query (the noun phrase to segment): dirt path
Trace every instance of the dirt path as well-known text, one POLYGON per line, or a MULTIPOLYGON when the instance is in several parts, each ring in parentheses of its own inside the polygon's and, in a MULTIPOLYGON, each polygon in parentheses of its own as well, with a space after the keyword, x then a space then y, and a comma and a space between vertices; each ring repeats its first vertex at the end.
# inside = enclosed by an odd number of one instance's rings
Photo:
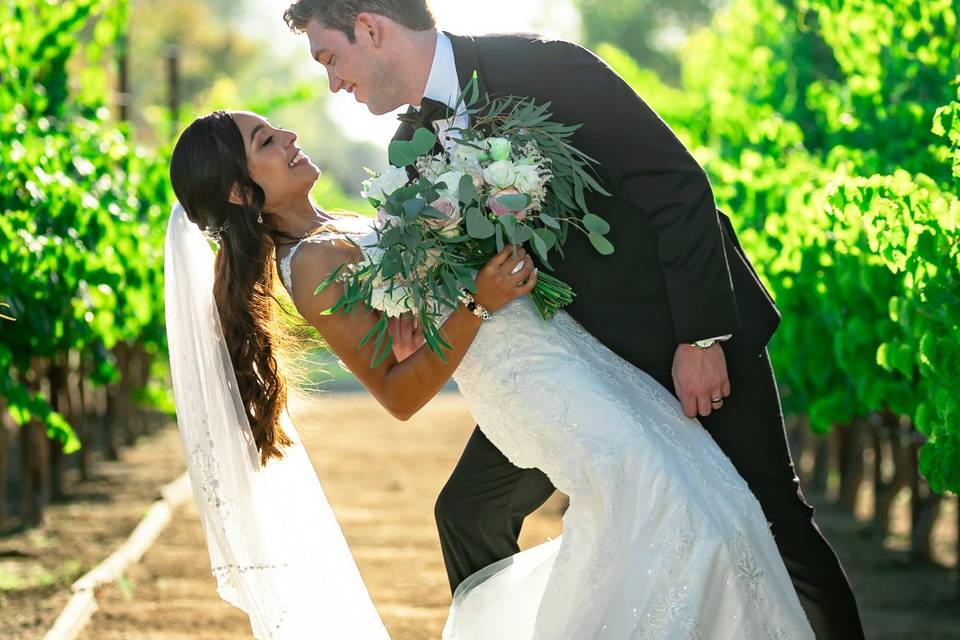
MULTIPOLYGON (((297 412, 303 436, 366 581, 394 640, 436 640, 442 627, 449 598, 432 516, 433 501, 460 453, 473 424, 462 402, 454 395, 442 395, 408 424, 394 421, 364 395, 331 395, 297 412)), ((102 590, 99 611, 81 638, 88 640, 206 640, 250 637, 246 617, 217 599, 195 510, 192 506, 182 509, 140 565, 134 567, 120 584, 102 590)), ((846 566, 856 589, 870 640, 960 639, 960 608, 953 599, 958 589, 954 572, 938 565, 920 566, 905 564, 896 532, 884 548, 861 536, 862 525, 838 508, 821 503, 817 518, 846 566)), ((527 523, 523 541, 525 547, 558 533, 561 502, 555 499, 527 523)), ((956 500, 952 500, 938 530, 938 544, 948 549, 956 535, 956 500)), ((173 477, 183 468, 180 460, 165 470, 173 477)))
MULTIPOLYGON (((310 408, 297 412, 302 435, 365 579, 394 640, 434 640, 439 637, 449 604, 449 593, 433 521, 433 503, 474 425, 459 397, 444 394, 411 421, 399 424, 366 396, 346 395, 319 401, 310 408)), ((217 599, 194 507, 183 509, 140 564, 128 574, 126 584, 105 589, 100 599, 100 609, 82 637, 86 640, 206 640, 249 637, 247 618, 217 599)), ((525 527, 523 543, 536 543, 559 532, 559 500, 550 503, 525 527)))
POLYGON ((123 449, 120 461, 97 461, 91 468, 91 479, 78 482, 75 471, 68 474, 65 484, 69 499, 61 503, 47 506, 42 523, 36 527, 0 538, 0 638, 7 640, 26 640, 41 637, 60 613, 68 600, 70 584, 102 561, 126 539, 142 517, 147 507, 159 497, 159 488, 183 473, 183 458, 176 429, 171 425, 153 435, 140 439, 135 447, 123 449))

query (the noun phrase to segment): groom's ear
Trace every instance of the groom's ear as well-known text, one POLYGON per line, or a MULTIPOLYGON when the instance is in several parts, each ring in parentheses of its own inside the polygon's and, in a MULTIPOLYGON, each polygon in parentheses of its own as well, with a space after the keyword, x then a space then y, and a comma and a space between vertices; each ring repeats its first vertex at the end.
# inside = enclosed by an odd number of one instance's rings
POLYGON ((358 39, 367 39, 374 47, 379 47, 381 43, 382 33, 382 17, 376 14, 368 12, 362 12, 357 15, 355 26, 355 37, 358 39))

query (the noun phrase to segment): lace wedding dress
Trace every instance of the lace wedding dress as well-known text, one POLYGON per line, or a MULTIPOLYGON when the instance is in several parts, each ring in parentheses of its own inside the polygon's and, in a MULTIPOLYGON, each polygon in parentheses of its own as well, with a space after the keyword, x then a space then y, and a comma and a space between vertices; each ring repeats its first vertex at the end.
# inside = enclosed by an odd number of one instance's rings
MULTIPOLYGON (((540 468, 571 501, 563 519, 563 536, 485 568, 465 581, 456 592, 443 636, 445 640, 731 639, 802 639, 814 637, 759 505, 724 454, 697 421, 684 417, 679 401, 651 377, 614 354, 563 312, 544 323, 526 297, 512 302, 484 324, 454 377, 482 431, 516 466, 540 468)), ((310 238, 310 242, 348 236, 363 247, 370 223, 352 219, 335 233, 310 238)), ((281 275, 289 290, 292 252, 281 264, 281 275)))

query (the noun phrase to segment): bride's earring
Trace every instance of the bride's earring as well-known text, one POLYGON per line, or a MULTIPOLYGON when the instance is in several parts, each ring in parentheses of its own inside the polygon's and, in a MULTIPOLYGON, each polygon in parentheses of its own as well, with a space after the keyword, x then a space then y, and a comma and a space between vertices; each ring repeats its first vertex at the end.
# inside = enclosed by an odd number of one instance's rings
POLYGON ((258 223, 262 225, 264 221, 263 218, 262 212, 258 214, 258 220, 257 218, 258 223))

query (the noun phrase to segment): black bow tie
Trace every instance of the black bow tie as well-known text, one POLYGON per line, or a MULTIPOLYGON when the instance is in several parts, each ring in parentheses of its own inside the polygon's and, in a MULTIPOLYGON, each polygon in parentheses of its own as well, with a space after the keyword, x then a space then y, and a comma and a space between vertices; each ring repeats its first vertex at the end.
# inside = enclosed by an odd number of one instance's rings
POLYGON ((435 121, 448 119, 452 114, 452 110, 444 103, 428 98, 423 98, 419 110, 412 110, 404 114, 398 115, 398 119, 402 122, 410 124, 413 129, 424 128, 430 128, 430 125, 435 121))

